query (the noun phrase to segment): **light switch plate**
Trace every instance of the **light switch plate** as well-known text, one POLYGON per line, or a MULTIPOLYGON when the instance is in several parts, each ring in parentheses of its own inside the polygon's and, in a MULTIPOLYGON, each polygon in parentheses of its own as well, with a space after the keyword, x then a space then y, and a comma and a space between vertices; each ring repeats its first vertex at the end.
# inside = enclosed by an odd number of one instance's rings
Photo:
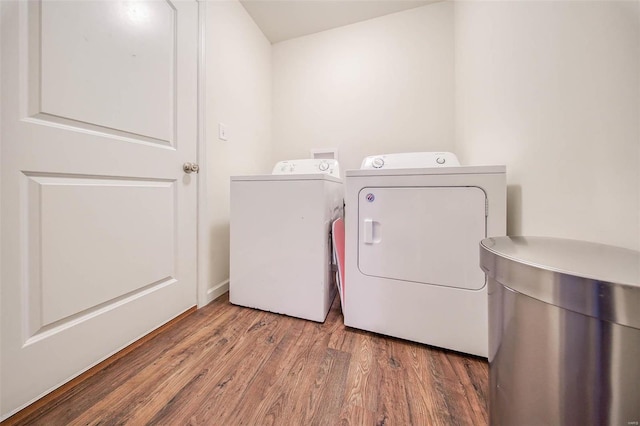
POLYGON ((226 125, 222 123, 219 123, 219 139, 225 141, 229 140, 228 139, 228 130, 226 125))

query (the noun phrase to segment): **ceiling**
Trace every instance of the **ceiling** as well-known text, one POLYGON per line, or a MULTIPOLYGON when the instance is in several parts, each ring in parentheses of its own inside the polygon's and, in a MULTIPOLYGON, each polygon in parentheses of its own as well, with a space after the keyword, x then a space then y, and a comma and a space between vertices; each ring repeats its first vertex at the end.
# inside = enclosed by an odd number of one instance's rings
POLYGON ((441 0, 239 0, 271 43, 274 43, 366 20, 392 13, 429 4, 441 0))

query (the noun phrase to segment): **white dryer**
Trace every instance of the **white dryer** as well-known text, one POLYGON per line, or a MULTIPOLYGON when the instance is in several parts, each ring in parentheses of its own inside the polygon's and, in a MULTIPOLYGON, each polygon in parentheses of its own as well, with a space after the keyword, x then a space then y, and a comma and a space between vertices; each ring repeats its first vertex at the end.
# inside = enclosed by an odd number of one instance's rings
POLYGON ((479 356, 487 357, 487 297, 485 276, 479 265, 479 242, 489 236, 501 236, 506 234, 506 166, 461 166, 453 153, 404 153, 366 157, 360 170, 348 170, 345 177, 346 225, 345 281, 341 293, 345 325, 479 356))
POLYGON ((343 203, 343 189, 338 162, 334 160, 300 160, 282 161, 276 164, 271 175, 243 176, 231 176, 230 233, 230 276, 229 291, 230 303, 320 322, 324 321, 335 296, 336 289, 331 271, 330 227, 333 220, 342 215, 343 203))

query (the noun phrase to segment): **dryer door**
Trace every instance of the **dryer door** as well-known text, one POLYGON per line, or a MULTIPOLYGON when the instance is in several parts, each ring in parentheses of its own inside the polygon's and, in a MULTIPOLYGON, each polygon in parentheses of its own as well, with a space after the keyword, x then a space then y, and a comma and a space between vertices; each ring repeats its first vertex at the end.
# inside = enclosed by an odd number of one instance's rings
POLYGON ((474 290, 481 289, 485 284, 485 276, 479 266, 479 242, 486 237, 486 193, 478 187, 367 187, 359 192, 359 242, 358 265, 361 272, 366 275, 443 286, 474 290))

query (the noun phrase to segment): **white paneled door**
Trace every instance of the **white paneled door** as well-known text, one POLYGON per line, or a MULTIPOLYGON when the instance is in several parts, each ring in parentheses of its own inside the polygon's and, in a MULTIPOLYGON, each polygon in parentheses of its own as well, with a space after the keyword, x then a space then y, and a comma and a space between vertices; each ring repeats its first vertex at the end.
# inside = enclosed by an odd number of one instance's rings
POLYGON ((197 101, 198 8, 196 1, 2 1, 1 136, 1 310, 0 407, 2 419, 196 304, 196 205, 197 175, 184 173, 182 163, 196 161, 197 101))

